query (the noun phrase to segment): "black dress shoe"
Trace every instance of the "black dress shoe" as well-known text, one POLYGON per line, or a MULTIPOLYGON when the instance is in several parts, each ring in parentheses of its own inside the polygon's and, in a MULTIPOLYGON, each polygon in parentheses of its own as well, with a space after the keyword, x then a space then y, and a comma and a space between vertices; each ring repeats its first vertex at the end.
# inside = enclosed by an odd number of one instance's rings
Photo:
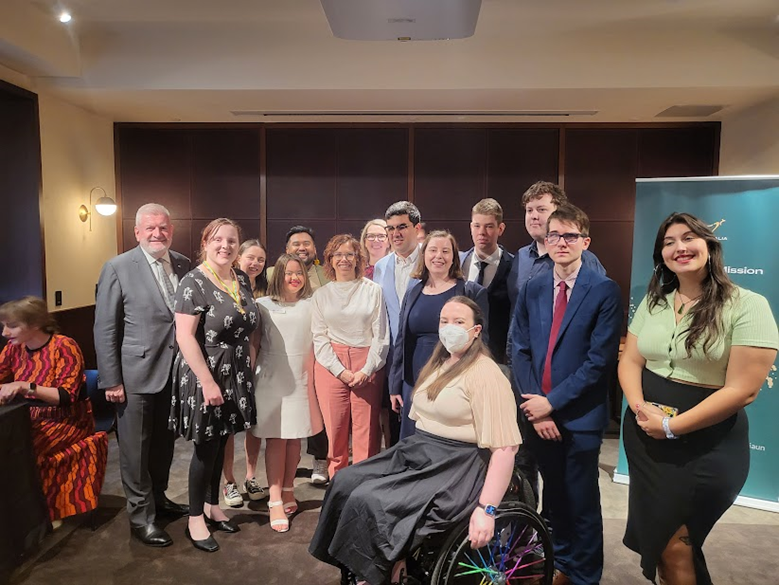
POLYGON ((173 541, 167 532, 154 524, 148 524, 141 526, 131 526, 131 535, 136 539, 145 545, 155 547, 166 547, 171 545, 173 541))
POLYGON ((207 538, 202 540, 197 540, 193 539, 190 532, 188 526, 185 530, 185 535, 192 543, 195 548, 207 552, 215 552, 219 550, 219 545, 215 539, 211 535, 207 538))
POLYGON ((179 504, 172 501, 165 496, 160 497, 162 498, 155 498, 156 515, 161 517, 176 518, 182 517, 189 514, 189 505, 179 504))
POLYGON ((228 533, 235 533, 240 532, 241 528, 230 520, 226 520, 218 521, 206 517, 206 524, 214 530, 218 531, 222 531, 228 533))

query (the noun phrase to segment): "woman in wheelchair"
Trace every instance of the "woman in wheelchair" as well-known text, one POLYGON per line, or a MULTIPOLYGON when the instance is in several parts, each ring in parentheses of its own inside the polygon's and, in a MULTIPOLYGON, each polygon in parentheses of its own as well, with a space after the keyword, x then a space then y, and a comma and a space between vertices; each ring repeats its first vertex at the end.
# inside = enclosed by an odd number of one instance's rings
POLYGON ((521 439, 517 424, 516 403, 508 380, 491 358, 481 336, 485 321, 479 307, 470 299, 459 295, 446 302, 440 314, 439 343, 421 373, 415 390, 410 417, 416 421, 416 433, 384 452, 338 473, 326 493, 319 522, 309 549, 312 555, 353 575, 358 582, 376 585, 405 582, 405 559, 430 536, 445 533, 469 519, 468 537, 471 548, 480 548, 490 542, 495 531, 495 509, 500 503, 512 477, 514 457, 521 439))

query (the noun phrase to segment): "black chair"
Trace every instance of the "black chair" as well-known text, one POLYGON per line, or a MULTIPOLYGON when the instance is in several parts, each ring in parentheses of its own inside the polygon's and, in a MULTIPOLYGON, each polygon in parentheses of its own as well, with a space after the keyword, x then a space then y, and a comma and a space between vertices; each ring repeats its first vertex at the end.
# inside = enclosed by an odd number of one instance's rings
POLYGON ((95 422, 95 430, 109 433, 115 429, 115 409, 113 405, 107 402, 104 392, 98 388, 98 370, 86 370, 86 385, 87 395, 92 403, 93 415, 95 422))

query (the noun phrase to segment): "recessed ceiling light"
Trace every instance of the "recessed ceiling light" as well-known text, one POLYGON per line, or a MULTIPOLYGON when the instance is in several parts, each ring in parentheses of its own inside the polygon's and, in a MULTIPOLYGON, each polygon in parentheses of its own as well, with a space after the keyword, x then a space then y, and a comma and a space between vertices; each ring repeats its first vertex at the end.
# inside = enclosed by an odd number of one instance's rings
POLYGON ((61 12, 58 18, 61 23, 67 23, 71 21, 72 17, 70 13, 66 11, 62 11, 64 12, 61 12))

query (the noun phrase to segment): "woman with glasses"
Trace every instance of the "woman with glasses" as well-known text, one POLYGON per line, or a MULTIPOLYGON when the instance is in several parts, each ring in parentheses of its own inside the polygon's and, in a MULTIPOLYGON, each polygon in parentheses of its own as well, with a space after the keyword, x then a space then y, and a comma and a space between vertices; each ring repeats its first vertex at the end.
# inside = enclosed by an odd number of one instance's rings
POLYGON ((755 400, 776 359, 779 335, 767 298, 735 285, 725 272, 722 246, 706 224, 688 213, 674 213, 662 223, 656 237, 653 256, 655 268, 647 293, 633 316, 617 373, 629 407, 623 419, 623 438, 629 466, 630 486, 625 545, 640 555, 644 577, 654 582, 657 571, 660 583, 708 585, 712 583, 701 547, 716 522, 733 503, 745 483, 749 469, 749 443, 748 422, 744 407, 755 400))
POLYGON ((364 272, 364 276, 372 281, 375 264, 389 253, 390 247, 386 221, 382 219, 372 219, 367 222, 362 231, 360 241, 360 246, 364 257, 366 261, 364 272))
POLYGON ((444 305, 454 296, 465 296, 475 301, 487 320, 489 311, 487 290, 477 283, 465 281, 461 268, 458 247, 455 239, 449 231, 437 230, 429 234, 422 245, 417 266, 411 277, 421 280, 406 293, 401 307, 397 339, 395 341, 389 380, 392 405, 395 412, 402 412, 400 435, 401 440, 415 433, 415 422, 409 418, 412 392, 422 368, 429 359, 438 342, 438 317, 444 305))
POLYGON ((379 418, 383 380, 382 373, 389 347, 389 336, 387 318, 380 286, 363 277, 364 261, 359 244, 350 234, 335 235, 328 243, 324 253, 325 272, 332 281, 319 289, 313 294, 312 329, 316 362, 314 374, 316 393, 329 441, 328 462, 330 478, 348 465, 350 431, 352 436, 353 461, 357 463, 378 453, 380 449, 380 435, 379 418))
POLYGON ((270 493, 269 509, 271 530, 286 533, 289 529, 288 515, 294 514, 297 510, 293 484, 301 452, 301 439, 312 436, 322 431, 322 420, 313 391, 313 355, 311 287, 304 264, 296 255, 284 254, 277 260, 267 295, 257 301, 260 317, 260 345, 257 355, 257 371, 255 375, 255 401, 262 406, 257 412, 257 425, 251 428, 252 436, 266 439, 265 461, 270 493))

